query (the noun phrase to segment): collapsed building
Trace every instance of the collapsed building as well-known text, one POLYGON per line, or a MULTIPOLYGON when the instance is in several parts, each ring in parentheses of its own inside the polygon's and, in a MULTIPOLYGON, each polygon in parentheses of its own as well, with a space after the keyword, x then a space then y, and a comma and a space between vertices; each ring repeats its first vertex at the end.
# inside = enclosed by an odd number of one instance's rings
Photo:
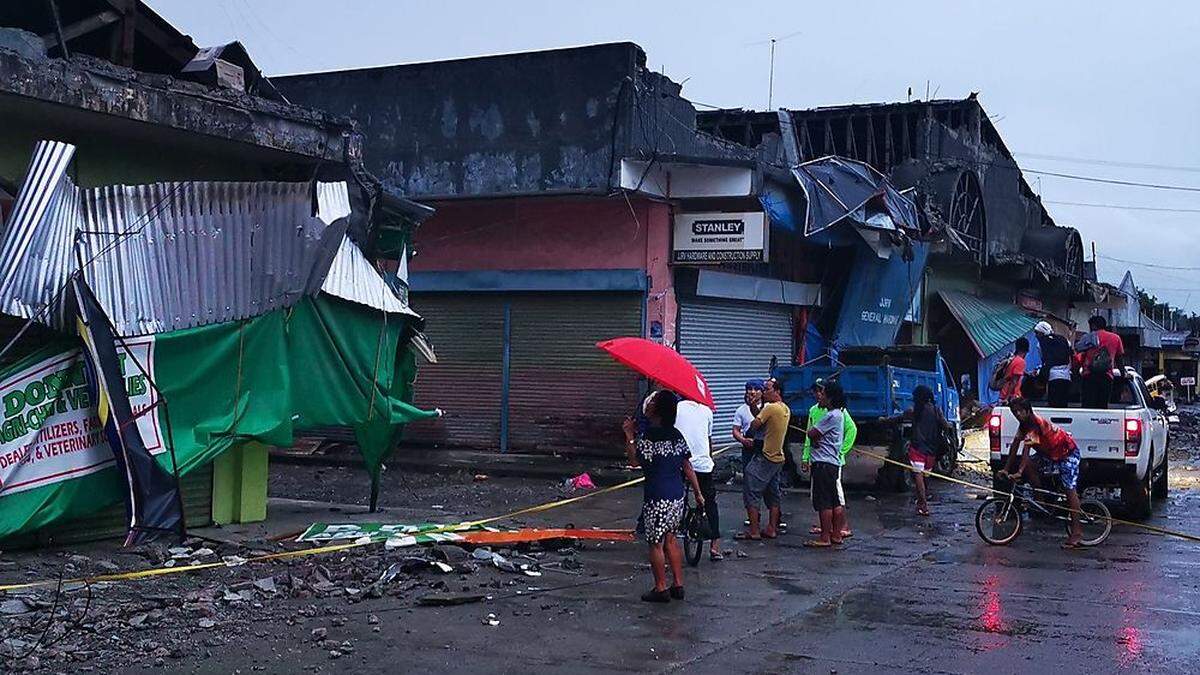
MULTIPOLYGON (((698 125, 706 131, 755 149, 768 175, 774 173, 782 191, 790 180, 787 170, 800 163, 831 155, 858 159, 878 169, 917 202, 926 229, 938 231, 938 243, 931 248, 926 268, 900 277, 912 298, 897 336, 900 341, 940 345, 956 377, 982 400, 995 396, 985 385, 994 362, 1011 352, 1013 340, 1029 333, 1037 320, 1045 319, 1070 335, 1069 310, 1074 302, 1091 298, 1090 289, 1085 288, 1083 243, 1076 229, 1057 225, 1022 175, 1018 164, 974 94, 965 99, 839 106, 813 109, 761 112, 736 109, 701 112, 698 125)), ((864 244, 831 252, 817 268, 829 299, 818 325, 818 348, 847 336, 837 332, 839 314, 863 312, 863 305, 840 302, 847 278, 861 276, 864 244)), ((776 200, 785 211, 789 201, 782 197, 776 200)))
POLYGON ((6 463, 0 470, 0 535, 52 543, 126 532, 130 528, 112 448, 106 446, 85 403, 68 285, 85 281, 114 335, 137 425, 149 453, 162 468, 178 478, 188 526, 261 518, 265 514, 266 444, 290 444, 295 433, 330 425, 354 428, 374 472, 394 442, 398 423, 426 414, 409 406, 422 319, 408 308, 398 275, 413 231, 432 211, 385 188, 362 164, 362 137, 350 119, 294 105, 277 91, 238 42, 202 49, 141 2, 122 0, 58 0, 46 3, 9 3, 0 9, 0 205, 5 220, 0 330, 5 393, 24 391, 39 413, 4 440, 6 463), (305 412, 314 396, 297 397, 295 388, 343 394, 305 412), (65 373, 31 385, 32 367, 65 373), (80 431, 70 444, 56 436, 80 431), (169 361, 191 354, 173 370, 169 361), (134 365, 149 369, 140 381, 134 365))

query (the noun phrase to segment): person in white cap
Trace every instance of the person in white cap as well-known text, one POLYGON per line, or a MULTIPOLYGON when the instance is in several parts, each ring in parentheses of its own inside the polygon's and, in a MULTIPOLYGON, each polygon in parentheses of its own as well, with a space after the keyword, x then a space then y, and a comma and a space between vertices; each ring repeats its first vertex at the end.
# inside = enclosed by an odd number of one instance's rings
POLYGON ((1039 379, 1047 383, 1047 405, 1053 408, 1064 408, 1068 406, 1071 384, 1071 367, 1073 352, 1070 342, 1064 337, 1053 332, 1051 325, 1045 321, 1039 321, 1034 328, 1041 350, 1042 364, 1038 375, 1039 379))

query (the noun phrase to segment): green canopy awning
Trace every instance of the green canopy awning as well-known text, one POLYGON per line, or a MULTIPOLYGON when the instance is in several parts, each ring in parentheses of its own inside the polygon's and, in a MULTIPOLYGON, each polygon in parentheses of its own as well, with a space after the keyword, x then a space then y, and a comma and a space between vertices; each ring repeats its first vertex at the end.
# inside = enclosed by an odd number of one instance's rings
POLYGON ((1012 304, 998 300, 979 297, 956 291, 940 291, 939 294, 955 318, 963 328, 978 353, 985 358, 997 352, 1033 329, 1037 320, 1012 304))

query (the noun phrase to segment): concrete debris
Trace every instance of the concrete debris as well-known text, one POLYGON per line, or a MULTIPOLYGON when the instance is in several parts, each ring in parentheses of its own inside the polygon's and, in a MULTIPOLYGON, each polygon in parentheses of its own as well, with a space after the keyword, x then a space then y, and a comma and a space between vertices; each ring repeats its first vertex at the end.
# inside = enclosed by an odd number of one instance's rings
POLYGON ((0 614, 7 615, 15 615, 24 614, 32 611, 32 608, 28 605, 24 599, 18 598, 0 601, 0 614))
POLYGON ((467 604, 478 602, 485 599, 485 595, 481 593, 468 592, 454 593, 435 593, 422 596, 417 599, 417 604, 424 606, 449 606, 467 604))

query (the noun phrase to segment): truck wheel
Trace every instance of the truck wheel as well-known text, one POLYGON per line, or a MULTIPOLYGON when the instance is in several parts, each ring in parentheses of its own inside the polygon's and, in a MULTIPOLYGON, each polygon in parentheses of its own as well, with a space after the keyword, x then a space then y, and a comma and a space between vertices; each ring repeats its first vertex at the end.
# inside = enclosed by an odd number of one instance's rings
POLYGON ((1152 488, 1152 497, 1156 500, 1163 500, 1168 496, 1169 488, 1169 454, 1163 460, 1159 475, 1154 480, 1152 488))
POLYGON ((1136 520, 1143 520, 1149 518, 1151 514, 1151 472, 1149 468, 1144 478, 1140 480, 1136 479, 1136 474, 1123 482, 1121 486, 1121 495, 1122 503, 1129 516, 1136 520))

